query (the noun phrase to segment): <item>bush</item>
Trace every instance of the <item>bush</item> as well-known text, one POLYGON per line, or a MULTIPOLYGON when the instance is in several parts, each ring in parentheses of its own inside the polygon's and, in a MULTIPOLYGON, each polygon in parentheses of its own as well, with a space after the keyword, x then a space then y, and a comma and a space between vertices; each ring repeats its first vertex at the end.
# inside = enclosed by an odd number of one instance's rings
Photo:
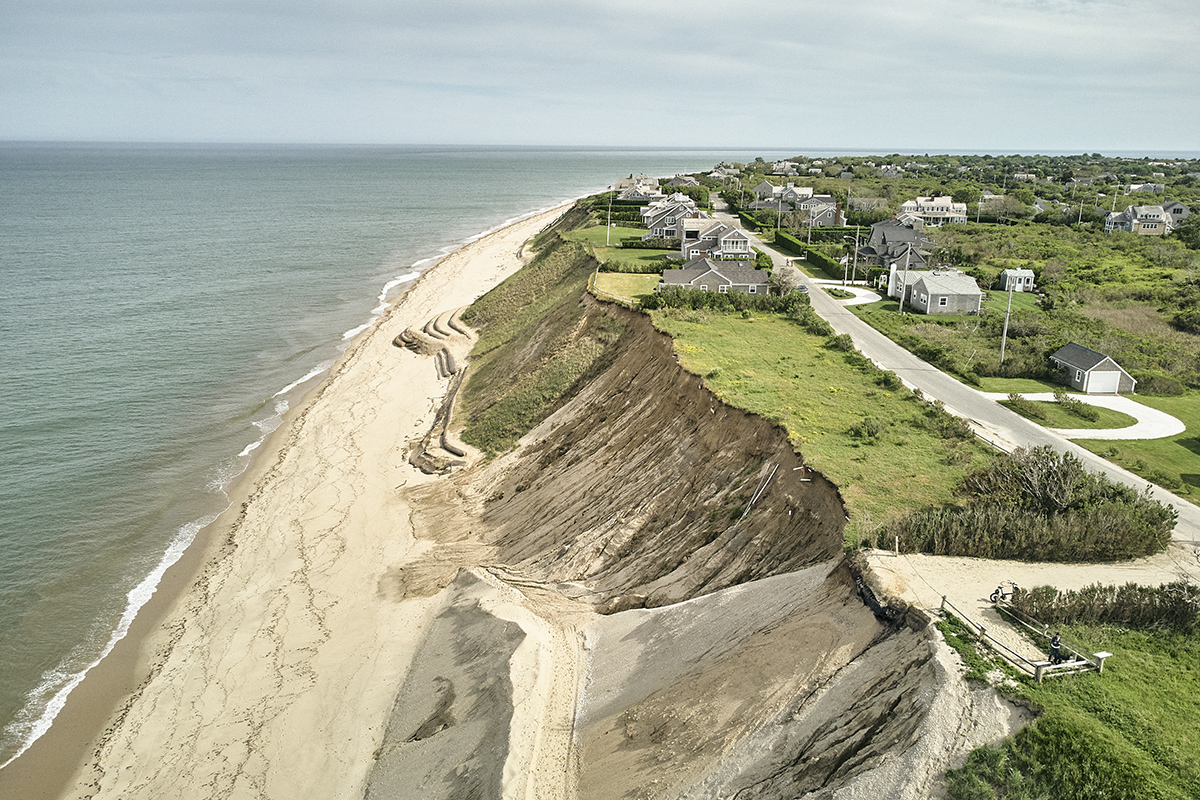
POLYGON ((1134 372, 1133 377, 1137 380, 1136 389, 1139 394, 1155 396, 1178 396, 1184 394, 1184 385, 1178 380, 1159 372, 1134 372))
POLYGON ((679 251, 681 244, 680 238, 662 238, 642 239, 634 237, 629 237, 621 240, 620 245, 622 249, 657 249, 679 251))
POLYGON ((1128 583, 1122 586, 1094 584, 1077 591, 1061 591, 1051 586, 1041 586, 1013 597, 1012 604, 1020 611, 1046 624, 1107 624, 1136 629, 1169 629, 1187 633, 1197 630, 1200 619, 1200 587, 1181 581, 1154 587, 1128 583))
POLYGON ((1054 393, 1055 402, 1066 411, 1076 416, 1089 421, 1095 421, 1099 419, 1099 411, 1095 407, 1081 401, 1063 391, 1058 391, 1054 393))
POLYGON ((903 549, 934 554, 1060 562, 1079 561, 1090 562, 1135 558, 1160 552, 1168 546, 1177 515, 1174 509, 1103 476, 1088 473, 1074 455, 1058 453, 1048 446, 1030 449, 1020 448, 1009 454, 997 456, 987 466, 963 477, 957 489, 968 505, 914 511, 886 526, 885 538, 899 537, 903 549))
POLYGON ((1046 415, 1042 408, 1035 402, 1028 400, 1016 393, 1009 393, 1006 403, 1010 408, 1026 418, 1046 421, 1046 415))
POLYGON ((846 352, 855 350, 853 340, 850 334, 839 334, 829 337, 826 341, 824 345, 827 349, 846 352))

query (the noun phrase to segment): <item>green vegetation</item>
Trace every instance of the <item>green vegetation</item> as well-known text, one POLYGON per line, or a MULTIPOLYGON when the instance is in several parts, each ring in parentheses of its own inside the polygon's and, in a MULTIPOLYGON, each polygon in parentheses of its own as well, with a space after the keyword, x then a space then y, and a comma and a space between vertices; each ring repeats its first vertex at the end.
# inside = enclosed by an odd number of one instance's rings
POLYGON ((462 395, 466 419, 462 440, 491 454, 508 449, 525 433, 574 393, 577 387, 604 368, 624 325, 602 314, 588 314, 585 307, 573 300, 583 295, 596 263, 580 244, 556 236, 543 240, 541 252, 529 265, 483 296, 463 315, 466 321, 480 329, 480 337, 472 353, 473 362, 462 395), (521 347, 505 347, 517 341, 527 343, 521 347))
POLYGON ((855 296, 853 292, 846 291, 846 290, 831 286, 824 286, 823 288, 828 294, 836 299, 848 299, 855 296))
POLYGON ((623 299, 632 304, 641 302, 642 298, 652 295, 660 280, 660 276, 656 274, 637 274, 602 272, 596 276, 595 288, 601 293, 607 293, 623 299))
POLYGON ((1174 509, 1102 476, 1087 472, 1080 461, 1070 454, 1059 454, 1049 447, 1022 449, 998 456, 982 468, 965 475, 955 489, 966 504, 916 510, 886 524, 882 530, 886 541, 898 540, 901 550, 934 554, 1043 561, 1087 562, 1129 559, 1163 551, 1169 543, 1176 516, 1174 509))
POLYGON ((1090 673, 1038 684, 1024 680, 1015 691, 1043 712, 1039 719, 996 748, 977 748, 961 768, 947 773, 950 800, 999 800, 1003 798, 1044 798, 1048 800, 1140 800, 1144 798, 1179 800, 1200 796, 1200 727, 1194 723, 1200 713, 1200 638, 1196 634, 1139 632, 1110 627, 1075 624, 1062 629, 1069 640, 1086 642, 1093 651, 1105 650, 1117 654, 1106 662, 1104 674, 1090 673))
POLYGON ((1177 397, 1158 397, 1138 396, 1138 402, 1174 416, 1187 426, 1184 432, 1168 438, 1117 442, 1105 440, 1076 440, 1076 443, 1102 456, 1152 482, 1193 501, 1200 497, 1200 392, 1193 392, 1177 397))
POLYGON ((1060 429, 1084 429, 1091 428, 1100 430, 1124 428, 1135 424, 1136 419, 1122 412, 1097 406, 1086 405, 1081 401, 1074 401, 1094 413, 1090 414, 1086 411, 1081 415, 1072 411, 1073 406, 1068 407, 1058 402, 1035 401, 1019 397, 1013 392, 1008 399, 1001 404, 1034 421, 1049 428, 1060 429))
POLYGON ((1077 591, 1061 591, 1049 586, 1036 587, 1013 597, 1011 601, 1016 609, 1044 623, 1055 625, 1071 622, 1111 625, 1144 630, 1173 630, 1185 633, 1195 632, 1200 624, 1200 588, 1185 582, 1175 582, 1159 586, 1140 586, 1132 582, 1119 587, 1096 584, 1077 591))
POLYGON ((780 423, 807 460, 837 484, 852 516, 851 539, 868 536, 875 526, 901 510, 951 502, 953 485, 971 468, 986 463, 990 455, 953 417, 910 394, 892 373, 881 371, 840 338, 811 333, 788 316, 765 312, 748 315, 689 309, 667 309, 651 312, 656 326, 673 337, 682 366, 704 377, 706 385, 724 401, 780 423), (903 485, 907 490, 899 495, 894 488, 903 485))
POLYGON ((564 232, 563 237, 569 241, 583 243, 600 263, 602 271, 661 275, 667 256, 678 256, 678 250, 670 250, 646 248, 623 248, 620 243, 624 237, 640 237, 646 229, 619 227, 606 228, 601 225, 564 232))

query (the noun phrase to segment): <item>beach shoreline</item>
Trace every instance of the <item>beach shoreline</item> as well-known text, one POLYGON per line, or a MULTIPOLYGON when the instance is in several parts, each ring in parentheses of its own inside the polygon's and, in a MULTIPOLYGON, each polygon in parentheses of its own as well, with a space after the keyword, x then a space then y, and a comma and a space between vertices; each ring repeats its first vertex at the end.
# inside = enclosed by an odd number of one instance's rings
MULTIPOLYGON (((296 560, 305 561, 304 545, 289 553, 282 531, 266 523, 288 508, 271 500, 287 482, 281 472, 321 451, 304 430, 353 438, 364 417, 369 418, 373 435, 391 427, 390 436, 377 436, 356 454, 372 467, 417 482, 423 478, 403 460, 406 439, 422 433, 446 388, 429 359, 391 346, 391 339, 406 326, 420 326, 432 315, 469 303, 523 265, 518 253, 526 241, 569 207, 570 203, 533 213, 484 232, 441 257, 356 336, 324 378, 284 415, 283 423, 264 442, 251 465, 229 490, 230 506, 203 530, 159 582, 153 597, 139 612, 128 633, 77 687, 47 733, 0 773, 0 795, 21 797, 98 796, 185 796, 207 756, 203 734, 191 743, 192 759, 141 755, 185 733, 184 718, 212 729, 213 718, 191 716, 207 692, 213 673, 171 663, 178 645, 185 643, 192 658, 226 648, 216 667, 227 679, 258 668, 241 657, 239 636, 264 637, 263 618, 252 616, 273 604, 264 595, 281 599, 269 618, 301 636, 265 636, 282 652, 308 651, 332 638, 310 602, 300 609, 304 624, 294 624, 288 612, 298 609, 297 596, 283 598, 294 584, 296 560), (166 719, 143 708, 160 705, 166 698, 192 704, 189 712, 166 719), (154 771, 177 789, 175 793, 155 780, 131 775, 130 765, 154 771), (383 407, 362 402, 357 390, 365 382, 383 407), (237 612, 226 614, 219 601, 225 594, 237 595, 237 612), (244 562, 256 547, 271 550, 249 568, 244 562), (258 586, 239 589, 235 573, 257 580, 258 586), (187 630, 201 615, 205 620, 202 634, 187 630), (217 646, 205 638, 228 635, 226 643, 217 646), (275 565, 275 584, 260 576, 275 565), (270 513, 254 511, 272 505, 270 513)), ((352 497, 345 515, 356 528, 362 553, 401 559, 412 538, 389 544, 393 528, 403 528, 404 504, 394 496, 403 483, 379 495, 379 486, 352 497), (392 506, 388 524, 380 525, 371 498, 392 506)), ((267 758, 273 780, 281 777, 310 792, 311 755, 322 750, 313 737, 285 727, 272 734, 268 747, 310 766, 294 769, 267 758)), ((341 641, 322 662, 325 677, 285 664, 279 674, 303 685, 291 698, 327 693, 305 707, 335 705, 342 692, 327 685, 353 647, 341 641)), ((323 575, 364 605, 379 605, 379 598, 361 590, 365 582, 323 575)), ((215 727, 228 726, 212 747, 237 750, 245 737, 218 712, 215 727)), ((390 708, 392 688, 373 691, 379 717, 390 708)), ((371 628, 349 615, 353 635, 372 639, 371 628)), ((332 596, 332 608, 344 601, 328 588, 309 585, 307 591, 332 596)), ((369 558, 356 564, 378 578, 379 561, 369 558)), ((303 539, 306 520, 296 517, 287 523, 303 539)), ((377 676, 361 663, 353 668, 362 681, 377 676)), ((364 775, 372 750, 353 758, 364 775)), ((323 497, 334 506, 348 499, 335 493, 323 497)), ((357 727, 351 715, 341 718, 346 731, 357 727)), ((391 626, 411 627, 385 613, 391 626)), ((329 752, 317 760, 346 761, 329 752)), ((350 573, 343 559, 337 569, 350 573)))

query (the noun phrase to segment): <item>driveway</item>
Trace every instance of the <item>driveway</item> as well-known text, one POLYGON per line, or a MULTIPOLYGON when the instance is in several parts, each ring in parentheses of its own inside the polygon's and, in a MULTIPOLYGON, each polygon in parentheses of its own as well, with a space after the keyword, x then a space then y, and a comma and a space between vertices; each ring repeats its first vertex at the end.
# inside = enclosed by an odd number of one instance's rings
POLYGON ((882 299, 878 293, 862 286, 846 284, 832 279, 821 279, 805 278, 807 283, 830 288, 836 288, 854 295, 850 298, 836 299, 844 306, 849 306, 872 303, 882 299))
MULTIPOLYGON (((1128 397, 1112 395, 1082 395, 1073 393, 1071 396, 1084 403, 1121 412, 1135 418, 1138 422, 1127 427, 1114 429, 1049 429, 1060 436, 1071 439, 1135 440, 1165 438, 1183 433, 1186 429, 1184 423, 1172 416, 1139 403, 1128 397)), ((1029 400, 1050 402, 1054 401, 1054 393, 1021 393, 1022 397, 1029 400)), ((1008 395, 1003 393, 982 393, 984 397, 994 400, 1005 400, 1008 395)))
MULTIPOLYGON (((1004 451, 1021 447, 1052 446, 1055 450, 1073 454, 1090 470, 1149 494, 1160 501, 1175 508, 1179 515, 1173 538, 1180 541, 1200 543, 1200 508, 1071 442, 1062 435, 1033 423, 923 361, 895 343, 860 319, 839 301, 822 291, 809 293, 812 308, 829 323, 837 334, 848 333, 860 351, 882 368, 895 372, 910 388, 920 389, 925 397, 942 401, 947 410, 967 419, 983 440, 1004 451)), ((752 244, 767 253, 785 269, 796 269, 789 264, 794 257, 760 241, 750 233, 752 244)), ((729 224, 740 225, 740 221, 720 210, 721 202, 713 215, 729 224)), ((803 281, 810 283, 815 280, 804 276, 803 281)))

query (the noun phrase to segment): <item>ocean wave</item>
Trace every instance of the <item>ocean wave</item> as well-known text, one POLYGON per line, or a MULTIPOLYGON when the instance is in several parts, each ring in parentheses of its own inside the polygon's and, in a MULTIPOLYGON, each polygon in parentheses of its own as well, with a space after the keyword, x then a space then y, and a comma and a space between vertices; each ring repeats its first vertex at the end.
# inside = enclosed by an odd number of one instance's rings
POLYGON ((16 753, 0 764, 0 770, 23 754, 32 744, 49 730, 54 720, 64 707, 70 694, 83 680, 90 671, 112 652, 118 642, 124 638, 141 608, 149 601, 166 571, 178 561, 199 531, 216 520, 221 511, 188 523, 181 527, 156 566, 143 580, 127 593, 125 608, 117 625, 102 651, 85 668, 72 672, 68 665, 70 659, 46 673, 41 681, 27 696, 27 701, 21 712, 4 730, 5 737, 22 741, 16 753))

